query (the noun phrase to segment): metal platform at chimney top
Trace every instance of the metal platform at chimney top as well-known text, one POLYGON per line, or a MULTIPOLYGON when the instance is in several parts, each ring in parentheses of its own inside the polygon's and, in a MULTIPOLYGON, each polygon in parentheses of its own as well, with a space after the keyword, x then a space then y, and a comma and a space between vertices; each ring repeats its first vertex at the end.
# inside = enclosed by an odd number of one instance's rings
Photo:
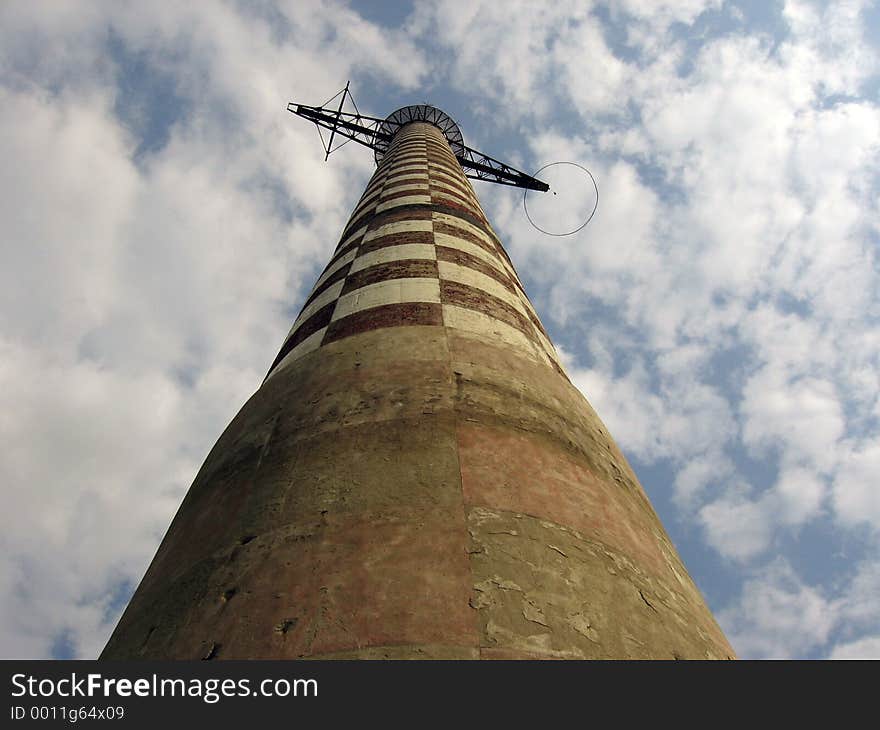
POLYGON ((442 131, 458 161, 469 178, 505 185, 544 192, 549 191, 549 185, 509 165, 465 145, 459 126, 450 116, 441 110, 428 104, 412 105, 400 108, 384 119, 361 114, 351 95, 348 85, 321 106, 312 106, 290 102, 287 107, 288 111, 311 121, 317 126, 325 152, 325 162, 329 155, 352 140, 373 150, 377 164, 381 161, 394 135, 405 125, 414 122, 425 122, 433 125, 442 131), (347 98, 351 100, 354 112, 342 111, 347 98), (347 139, 333 148, 336 134, 347 139), (341 97, 337 109, 328 108, 328 104, 341 97), (321 128, 331 131, 329 141, 325 141, 321 128))

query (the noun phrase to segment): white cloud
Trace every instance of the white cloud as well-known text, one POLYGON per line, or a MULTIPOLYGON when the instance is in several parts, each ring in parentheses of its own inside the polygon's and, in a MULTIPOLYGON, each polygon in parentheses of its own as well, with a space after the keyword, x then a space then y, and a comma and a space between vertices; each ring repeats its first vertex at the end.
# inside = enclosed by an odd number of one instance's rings
POLYGON ((836 465, 838 440, 843 436, 845 425, 840 400, 832 383, 823 379, 807 378, 786 382, 774 373, 763 370, 748 380, 745 387, 742 408, 744 420, 743 442, 760 454, 766 454, 769 449, 777 448, 782 450, 781 458, 788 463, 808 464, 822 472, 828 472, 836 465))
POLYGON ((779 476, 773 489, 773 508, 781 523, 791 525, 800 525, 818 515, 820 511, 827 490, 825 482, 815 474, 812 470, 794 467, 789 467, 784 469, 779 476))
POLYGON ((637 71, 635 67, 617 57, 606 44, 601 25, 595 18, 585 17, 576 22, 560 24, 558 37, 552 47, 552 62, 555 66, 555 72, 551 72, 561 91, 582 116, 607 113, 618 115, 625 111, 627 98, 633 92, 630 84, 637 71))
POLYGON ((869 558, 858 564, 854 576, 842 594, 841 603, 841 613, 853 627, 860 628, 877 629, 880 618, 880 603, 877 599, 880 595, 880 560, 869 558))
POLYGON ((786 0, 783 9, 783 15, 789 26, 794 39, 783 50, 801 69, 806 77, 812 79, 825 93, 854 94, 859 91, 859 84, 875 72, 876 52, 866 41, 863 13, 870 5, 869 0, 848 0, 841 2, 821 4, 800 0, 786 0))
POLYGON ((741 657, 792 658, 820 647, 826 643, 836 622, 835 607, 820 591, 801 582, 789 565, 780 559, 761 570, 756 576, 745 581, 738 603, 719 613, 718 618, 729 638, 741 657))
POLYGON ((864 638, 851 642, 839 645, 835 647, 829 656, 830 659, 839 659, 862 660, 871 659, 875 660, 880 659, 880 636, 873 636, 864 638))
POLYGON ((547 92, 547 85, 553 81, 546 60, 548 53, 555 47, 557 35, 588 20, 592 3, 534 3, 523 0, 504 3, 463 0, 438 0, 419 4, 409 29, 415 34, 439 43, 443 52, 451 54, 441 68, 458 87, 494 101, 502 98, 514 118, 528 108, 528 113, 545 114, 554 106, 554 100, 547 92))
POLYGON ((784 558, 779 557, 757 570, 745 581, 739 597, 717 616, 741 658, 789 658, 810 654, 814 656, 826 655, 832 658, 867 658, 876 654, 878 630, 880 626, 880 604, 876 601, 880 591, 880 563, 870 557, 856 565, 853 575, 839 577, 832 589, 809 585, 800 578, 784 558))
POLYGON ((55 635, 69 629, 83 653, 94 654, 109 630, 104 610, 118 582, 138 576, 172 515, 207 446, 184 437, 196 414, 181 414, 182 397, 176 384, 156 373, 139 376, 110 372, 93 363, 57 359, 51 364, 35 352, 7 344, 2 347, 3 410, 7 415, 0 424, 5 453, 0 478, 8 492, 2 522, 4 543, 2 571, 8 582, 5 601, 0 602, 0 641, 7 656, 45 656, 55 635))
POLYGON ((624 0, 615 4, 615 8, 620 9, 639 20, 645 20, 660 24, 661 30, 665 30, 672 22, 691 24, 704 10, 721 7, 721 0, 624 0))
POLYGON ((137 174, 128 158, 132 144, 125 134, 108 116, 109 101, 105 95, 54 98, 37 91, 0 91, 0 149, 5 163, 0 171, 0 213, 5 231, 0 243, 5 264, 0 271, 0 322, 6 338, 35 339, 47 348, 71 347, 71 332, 96 321, 120 295, 108 273, 116 259, 113 243, 137 192, 137 174))
POLYGON ((738 561, 748 561, 760 555, 773 545, 774 535, 782 528, 800 526, 820 515, 827 490, 826 483, 811 470, 789 466, 782 470, 772 487, 753 497, 754 491, 732 481, 724 485, 722 496, 706 504, 699 511, 699 518, 705 530, 707 542, 725 557, 738 561))
POLYGON ((865 443, 857 448, 848 449, 842 459, 842 463, 833 483, 833 503, 838 517, 843 524, 854 525, 866 523, 880 530, 880 468, 880 445, 876 441, 865 443))
POLYGON ((720 456, 714 453, 704 455, 698 455, 689 457, 676 474, 674 485, 674 493, 677 504, 686 510, 690 510, 699 504, 705 493, 719 492, 721 486, 726 485, 735 472, 735 467, 732 461, 724 455, 720 456))
POLYGON ((624 0, 611 6, 612 16, 622 12, 629 16, 630 22, 627 27, 627 43, 638 48, 641 52, 653 55, 668 52, 669 48, 668 31, 674 23, 690 25, 705 11, 719 8, 722 4, 721 0, 661 0, 654 2, 647 0, 624 0))
POLYGON ((733 494, 722 498, 703 506, 698 514, 706 532, 707 542, 724 556, 737 560, 744 561, 759 555, 769 547, 773 534, 772 517, 761 503, 733 494))

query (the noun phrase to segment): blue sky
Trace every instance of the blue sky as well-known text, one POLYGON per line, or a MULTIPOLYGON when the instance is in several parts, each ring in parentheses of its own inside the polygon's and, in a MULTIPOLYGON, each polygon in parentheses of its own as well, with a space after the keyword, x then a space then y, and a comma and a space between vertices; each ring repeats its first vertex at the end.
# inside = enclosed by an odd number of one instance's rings
MULTIPOLYGON (((407 103, 433 102, 458 120, 468 144, 527 171, 561 159, 588 166, 600 184, 601 204, 591 225, 572 238, 547 238, 528 226, 516 190, 477 182, 476 189, 572 376, 627 454, 687 565, 738 652, 743 657, 880 657, 880 351, 878 282, 880 122, 880 8, 872 2, 729 2, 725 0, 621 0, 617 2, 241 2, 190 3, 8 2, 0 6, 0 186, 0 247, 0 483, 6 508, 0 518, 0 655, 7 657, 93 657, 99 652, 203 459, 227 423, 260 382, 372 170, 371 152, 351 144, 325 162, 314 128, 284 111, 288 101, 319 104, 350 80, 361 110, 380 117, 407 103)), ((577 216, 581 200, 560 195, 558 217, 577 216)))

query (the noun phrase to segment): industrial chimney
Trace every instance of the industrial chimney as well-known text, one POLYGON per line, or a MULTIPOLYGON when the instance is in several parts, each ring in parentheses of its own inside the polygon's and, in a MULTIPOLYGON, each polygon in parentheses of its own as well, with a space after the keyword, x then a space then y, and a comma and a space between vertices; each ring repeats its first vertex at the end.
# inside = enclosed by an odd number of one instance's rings
MULTIPOLYGON (((540 190, 548 186, 463 146, 457 126, 440 110, 423 106, 402 109, 367 131, 379 164, 265 380, 224 432, 204 463, 103 653, 101 659, 368 658, 518 659, 523 658, 732 658, 732 650, 684 567, 635 475, 595 412, 569 380, 499 238, 490 225, 464 171, 540 190)), ((339 111, 327 113, 335 132, 357 139, 366 116, 347 117, 339 111)))

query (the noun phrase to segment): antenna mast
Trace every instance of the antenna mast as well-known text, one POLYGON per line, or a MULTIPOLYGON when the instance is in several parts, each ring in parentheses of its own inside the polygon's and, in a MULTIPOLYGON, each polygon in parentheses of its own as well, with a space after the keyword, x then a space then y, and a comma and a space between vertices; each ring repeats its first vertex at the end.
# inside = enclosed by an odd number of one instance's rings
POLYGON ((361 114, 352 96, 347 82, 346 87, 321 106, 312 106, 290 102, 287 107, 288 111, 313 122, 317 126, 325 151, 325 158, 351 140, 375 151, 376 163, 380 162, 391 140, 400 127, 412 122, 427 122, 439 128, 449 142, 457 159, 468 178, 543 192, 549 191, 549 185, 505 163, 465 145, 458 125, 451 117, 435 107, 425 104, 403 107, 384 119, 361 114), (351 99, 355 113, 342 111, 346 98, 351 99), (333 139, 337 134, 347 138, 345 142, 332 149, 333 139), (341 95, 341 99, 337 109, 328 109, 327 105, 341 95), (330 130, 330 140, 325 143, 321 128, 330 130))

